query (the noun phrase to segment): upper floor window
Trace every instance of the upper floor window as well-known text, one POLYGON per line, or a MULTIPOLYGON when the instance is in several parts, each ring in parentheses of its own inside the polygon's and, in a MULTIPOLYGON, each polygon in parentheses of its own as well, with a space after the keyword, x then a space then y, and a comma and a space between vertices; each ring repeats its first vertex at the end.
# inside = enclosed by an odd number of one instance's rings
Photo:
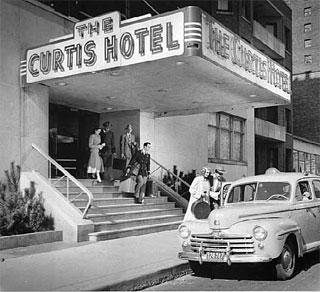
POLYGON ((306 55, 304 55, 304 63, 307 64, 312 64, 312 55, 310 54, 306 55))
POLYGON ((311 47, 312 45, 312 39, 305 39, 304 42, 304 47, 307 48, 311 47))
POLYGON ((250 21, 251 19, 251 5, 250 0, 242 0, 241 11, 241 15, 245 18, 250 21))
POLYGON ((218 11, 231 12, 232 12, 232 0, 218 0, 218 11))
POLYGON ((304 15, 305 17, 310 16, 311 16, 312 11, 311 8, 312 7, 307 7, 305 8, 304 9, 304 15))
POLYGON ((305 24, 304 25, 304 31, 305 33, 310 32, 311 32, 312 28, 312 27, 311 23, 307 23, 305 24))
POLYGON ((266 28, 273 36, 277 37, 277 23, 266 23, 265 28, 266 26, 266 28))
POLYGON ((291 30, 289 28, 285 27, 285 47, 286 51, 291 52, 292 50, 292 45, 291 30))
POLYGON ((208 127, 208 156, 209 160, 214 159, 229 160, 243 162, 244 160, 244 120, 238 117, 232 116, 225 113, 215 113, 210 115, 208 127))

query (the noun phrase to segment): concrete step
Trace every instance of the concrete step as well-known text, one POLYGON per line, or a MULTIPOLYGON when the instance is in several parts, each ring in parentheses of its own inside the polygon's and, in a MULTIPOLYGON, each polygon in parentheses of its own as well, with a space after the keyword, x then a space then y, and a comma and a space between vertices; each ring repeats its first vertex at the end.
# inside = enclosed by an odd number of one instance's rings
MULTIPOLYGON (((92 206, 88 214, 96 214, 98 209, 100 214, 101 212, 108 213, 124 212, 133 211, 145 210, 156 209, 174 209, 175 207, 175 203, 173 202, 168 202, 156 203, 148 202, 147 199, 145 204, 140 204, 134 203, 132 204, 114 205, 98 206, 100 207, 96 208, 92 206)), ((79 207, 79 209, 83 212, 85 208, 86 207, 79 207)))
MULTIPOLYGON (((93 205, 97 207, 120 205, 132 204, 136 201, 134 197, 131 198, 94 198, 93 205)), ((158 198, 145 198, 145 200, 146 204, 151 203, 155 204, 156 203, 162 203, 167 202, 167 198, 165 197, 160 197, 158 198)), ((87 206, 88 200, 86 199, 75 199, 72 203, 77 207, 83 207, 87 206)))
POLYGON ((109 221, 105 222, 98 222, 94 224, 94 228, 95 232, 117 230, 125 228, 133 228, 138 227, 142 225, 147 226, 145 225, 150 225, 161 224, 179 221, 179 220, 183 221, 183 215, 181 214, 179 215, 166 215, 149 217, 132 219, 121 220, 117 220, 112 222, 109 221))
POLYGON ((119 220, 132 219, 142 218, 155 216, 170 215, 183 215, 182 208, 175 208, 173 209, 156 209, 142 210, 125 212, 111 213, 106 214, 102 213, 92 214, 88 214, 87 218, 93 221, 94 222, 111 222, 119 220))
POLYGON ((171 230, 177 229, 178 227, 182 222, 182 219, 181 221, 177 221, 173 222, 150 225, 148 225, 140 226, 132 228, 125 228, 117 230, 108 231, 104 231, 89 233, 89 240, 97 242, 97 241, 101 241, 132 236, 136 236, 145 234, 154 233, 162 231, 171 230))
MULTIPOLYGON (((99 185, 102 185, 100 184, 107 186, 114 186, 114 183, 103 180, 102 183, 97 183, 97 181, 93 179, 77 179, 81 184, 87 187, 99 185)), ((56 179, 51 179, 50 182, 56 186, 65 186, 67 182, 67 181, 65 178, 60 180, 56 179)), ((70 187, 71 186, 76 186, 73 182, 69 180, 70 187)))
MULTIPOLYGON (((110 186, 99 185, 95 186, 85 187, 88 189, 93 193, 109 193, 118 192, 119 187, 114 186, 110 186)), ((80 188, 75 186, 70 186, 69 188, 69 192, 72 193, 79 192, 80 190, 80 188)), ((62 193, 66 193, 67 191, 67 187, 65 186, 55 186, 57 190, 58 190, 62 193)))
MULTIPOLYGON (((132 193, 114 192, 110 192, 106 193, 102 192, 95 192, 97 193, 92 193, 95 200, 96 199, 115 198, 133 198, 134 195, 132 193)), ((74 198, 78 197, 78 199, 87 199, 87 195, 85 194, 79 195, 80 191, 76 192, 69 193, 69 196, 70 200, 74 199, 74 198)), ((67 196, 67 193, 63 193, 64 196, 67 196)))

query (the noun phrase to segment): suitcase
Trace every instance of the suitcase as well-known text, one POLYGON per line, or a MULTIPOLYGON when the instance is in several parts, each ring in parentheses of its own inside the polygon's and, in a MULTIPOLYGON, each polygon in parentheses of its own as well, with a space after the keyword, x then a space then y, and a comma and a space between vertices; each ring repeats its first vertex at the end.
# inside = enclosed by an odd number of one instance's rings
POLYGON ((119 190, 120 192, 133 193, 135 192, 136 180, 137 179, 133 176, 134 177, 129 177, 126 179, 120 182, 119 190))
POLYGON ((124 159, 114 158, 113 161, 113 169, 122 170, 124 170, 126 166, 126 160, 124 159))

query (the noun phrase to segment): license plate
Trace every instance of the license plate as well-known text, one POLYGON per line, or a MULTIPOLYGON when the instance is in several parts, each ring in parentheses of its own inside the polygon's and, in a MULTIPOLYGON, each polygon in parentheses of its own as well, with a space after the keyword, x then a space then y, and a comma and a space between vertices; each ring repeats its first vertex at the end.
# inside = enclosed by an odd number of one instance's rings
POLYGON ((225 255, 224 253, 212 252, 207 252, 206 254, 206 258, 208 261, 217 262, 224 262, 224 255, 225 255))

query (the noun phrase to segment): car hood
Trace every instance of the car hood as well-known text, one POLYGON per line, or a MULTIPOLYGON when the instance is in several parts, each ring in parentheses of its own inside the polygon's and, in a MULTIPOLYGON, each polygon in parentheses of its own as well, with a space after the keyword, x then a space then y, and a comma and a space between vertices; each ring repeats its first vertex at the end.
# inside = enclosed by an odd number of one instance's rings
POLYGON ((208 219, 210 228, 215 229, 225 229, 229 228, 236 223, 249 220, 255 220, 261 218, 270 218, 283 217, 285 212, 289 210, 288 205, 282 205, 271 203, 254 203, 241 203, 229 205, 218 209, 213 210, 210 214, 208 219))

